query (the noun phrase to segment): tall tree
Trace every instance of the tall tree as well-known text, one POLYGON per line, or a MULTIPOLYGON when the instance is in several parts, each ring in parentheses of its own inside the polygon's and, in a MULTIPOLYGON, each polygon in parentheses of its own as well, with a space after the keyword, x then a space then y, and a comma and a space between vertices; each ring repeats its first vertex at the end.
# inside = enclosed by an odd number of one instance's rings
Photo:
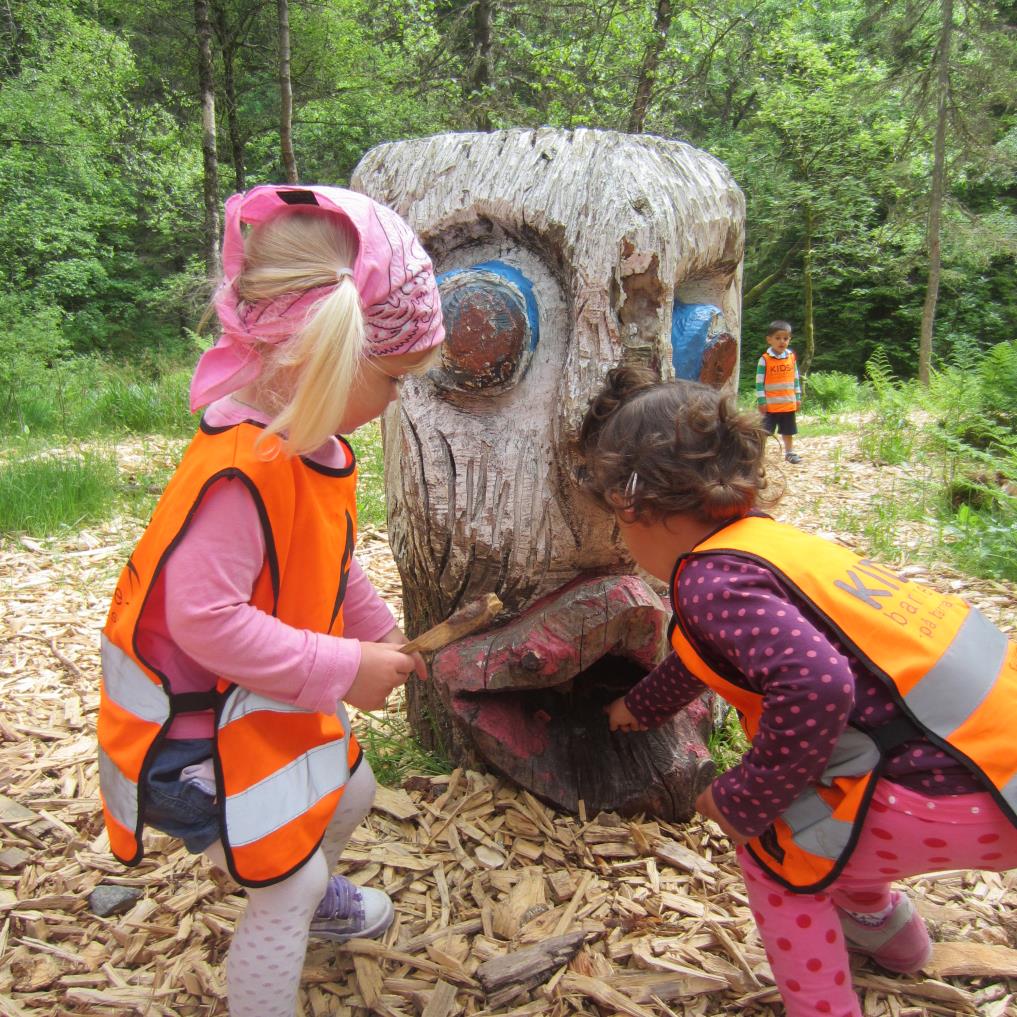
POLYGON ((218 275, 220 267, 219 256, 218 167, 212 47, 212 28, 207 0, 194 0, 194 8, 197 48, 199 91, 202 115, 203 186, 204 214, 203 251, 207 275, 212 279, 218 275))
POLYGON ((936 118, 933 161, 928 220, 928 233, 929 268, 921 322, 918 373, 920 383, 927 387, 929 383, 936 309, 939 293, 941 270, 941 223, 946 173, 946 142, 950 89, 950 55, 953 26, 953 0, 941 0, 940 8, 942 23, 938 44, 936 84, 936 118))
POLYGON ((288 0, 277 0, 280 106, 280 139, 282 160, 287 182, 296 184, 299 180, 293 142, 292 126, 293 118, 293 97, 291 75, 291 51, 288 0))
POLYGON ((661 56, 666 46, 671 26, 673 14, 670 0, 657 0, 652 33, 646 44, 638 75, 636 90, 626 129, 630 133, 641 133, 644 128, 647 111, 656 78, 661 56))
POLYGON ((473 52, 469 80, 470 94, 468 99, 475 128, 481 131, 490 131, 492 127, 488 92, 491 82, 492 43, 494 0, 473 0, 473 52))

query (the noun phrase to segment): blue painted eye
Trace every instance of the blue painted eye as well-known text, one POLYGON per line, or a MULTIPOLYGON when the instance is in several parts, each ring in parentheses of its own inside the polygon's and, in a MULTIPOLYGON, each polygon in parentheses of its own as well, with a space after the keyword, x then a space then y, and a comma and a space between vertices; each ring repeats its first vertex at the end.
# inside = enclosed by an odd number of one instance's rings
POLYGON ((455 269, 437 276, 446 334, 441 356, 442 369, 455 387, 470 390, 503 388, 515 382, 520 377, 539 338, 539 319, 537 305, 530 280, 519 270, 501 261, 487 261, 466 269, 455 269))
POLYGON ((686 304, 675 298, 672 316, 671 340, 672 361, 675 377, 720 386, 730 378, 737 360, 737 341, 727 332, 721 310, 712 304, 686 304))

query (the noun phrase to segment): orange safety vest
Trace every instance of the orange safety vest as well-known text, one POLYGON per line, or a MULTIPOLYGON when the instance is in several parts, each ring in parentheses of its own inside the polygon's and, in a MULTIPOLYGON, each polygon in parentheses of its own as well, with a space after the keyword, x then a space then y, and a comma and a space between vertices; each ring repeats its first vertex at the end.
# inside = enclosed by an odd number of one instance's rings
POLYGON ((349 467, 334 469, 280 453, 267 460, 253 445, 263 428, 252 422, 214 429, 203 420, 120 576, 102 637, 103 676, 98 723, 100 784, 104 813, 113 854, 130 866, 142 860, 146 772, 176 715, 210 709, 215 711, 214 763, 223 845, 231 874, 243 885, 260 886, 284 879, 308 860, 318 846, 361 751, 340 703, 336 714, 315 713, 249 691, 221 676, 214 692, 171 695, 167 676, 156 669, 139 648, 140 623, 146 609, 160 610, 160 573, 209 487, 221 478, 237 478, 245 484, 257 507, 264 531, 266 558, 249 603, 292 626, 335 635, 343 634, 343 604, 356 536, 355 459, 347 444, 349 467))
POLYGON ((823 889, 838 877, 855 846, 878 778, 891 749, 922 736, 955 757, 982 778, 1007 817, 1017 826, 1017 742, 1012 731, 1017 695, 1017 644, 961 599, 903 579, 881 566, 833 543, 763 517, 747 517, 722 527, 678 560, 672 580, 672 645, 688 670, 737 708, 746 735, 752 740, 760 723, 763 697, 723 679, 699 651, 677 606, 679 577, 688 559, 718 554, 734 554, 756 562, 777 574, 805 605, 818 614, 861 661, 885 683, 905 716, 883 727, 865 730, 849 725, 843 733, 818 784, 805 790, 763 834, 748 843, 750 853, 777 881, 792 891, 808 893, 823 889))
POLYGON ((788 412, 797 410, 797 401, 795 389, 796 359, 794 352, 789 351, 786 357, 776 358, 767 351, 761 356, 765 365, 764 386, 765 408, 767 412, 788 412))

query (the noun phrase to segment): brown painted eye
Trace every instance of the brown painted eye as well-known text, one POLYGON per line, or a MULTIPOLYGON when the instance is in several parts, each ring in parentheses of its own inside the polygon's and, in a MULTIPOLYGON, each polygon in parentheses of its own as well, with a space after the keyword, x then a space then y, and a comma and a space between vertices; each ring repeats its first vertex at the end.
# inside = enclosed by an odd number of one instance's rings
POLYGON ((538 338, 538 314, 531 283, 519 270, 502 262, 491 261, 466 269, 449 271, 438 278, 446 336, 442 351, 441 367, 451 387, 472 391, 506 387, 514 383, 522 374, 538 338))

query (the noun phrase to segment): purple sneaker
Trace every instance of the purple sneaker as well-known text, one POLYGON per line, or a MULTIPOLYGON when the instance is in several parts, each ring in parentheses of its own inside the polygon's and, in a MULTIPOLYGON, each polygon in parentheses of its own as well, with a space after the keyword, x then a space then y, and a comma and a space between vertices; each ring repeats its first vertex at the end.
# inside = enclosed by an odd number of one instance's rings
POLYGON ((376 938, 385 932, 393 920, 394 912, 392 901, 384 892, 366 887, 359 887, 344 877, 332 875, 324 896, 310 925, 310 937, 342 942, 355 938, 376 938))
POLYGON ((893 910, 878 926, 867 926, 839 908, 838 913, 848 949, 867 956, 884 968, 895 973, 915 973, 928 963, 932 953, 931 943, 925 923, 908 897, 896 891, 893 910))

